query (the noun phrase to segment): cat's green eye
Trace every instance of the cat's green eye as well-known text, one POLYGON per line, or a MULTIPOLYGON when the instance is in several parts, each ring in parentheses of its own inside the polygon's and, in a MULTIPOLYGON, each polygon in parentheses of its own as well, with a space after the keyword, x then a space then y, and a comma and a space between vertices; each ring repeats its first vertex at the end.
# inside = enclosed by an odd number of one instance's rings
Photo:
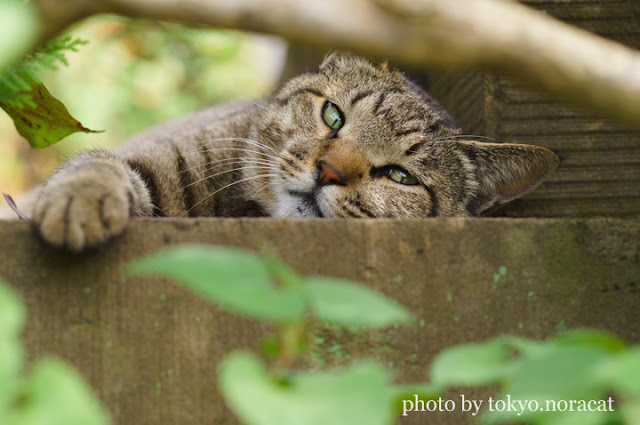
POLYGON ((404 170, 399 168, 389 168, 387 172, 387 176, 392 180, 398 183, 406 185, 415 185, 419 184, 418 180, 413 176, 404 170))
POLYGON ((322 117, 327 126, 335 130, 340 129, 344 123, 344 119, 341 112, 336 105, 328 101, 326 101, 323 107, 322 113, 322 117))

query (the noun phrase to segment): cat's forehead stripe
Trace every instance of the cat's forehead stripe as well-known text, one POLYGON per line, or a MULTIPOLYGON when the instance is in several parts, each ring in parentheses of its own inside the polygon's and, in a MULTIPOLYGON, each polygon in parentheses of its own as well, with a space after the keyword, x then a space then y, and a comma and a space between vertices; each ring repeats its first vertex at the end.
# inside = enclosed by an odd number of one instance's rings
POLYGON ((382 92, 379 97, 374 107, 373 112, 376 116, 386 96, 386 92, 382 92))
POLYGON ((395 138, 399 138, 407 135, 416 133, 420 133, 423 131, 422 128, 418 128, 417 127, 413 128, 410 128, 401 130, 395 133, 395 138))
POLYGON ((352 98, 351 103, 352 107, 354 105, 361 100, 374 94, 375 94, 376 91, 372 89, 368 89, 362 91, 357 94, 352 98))
POLYGON ((426 141, 423 141, 416 143, 410 147, 410 148, 405 151, 405 155, 407 156, 412 155, 418 152, 424 143, 426 143, 426 141))
POLYGON ((282 106, 286 105, 292 100, 296 97, 302 94, 306 93, 310 93, 318 97, 327 97, 323 93, 316 88, 310 87, 305 87, 296 90, 289 94, 284 98, 278 99, 278 103, 282 106))

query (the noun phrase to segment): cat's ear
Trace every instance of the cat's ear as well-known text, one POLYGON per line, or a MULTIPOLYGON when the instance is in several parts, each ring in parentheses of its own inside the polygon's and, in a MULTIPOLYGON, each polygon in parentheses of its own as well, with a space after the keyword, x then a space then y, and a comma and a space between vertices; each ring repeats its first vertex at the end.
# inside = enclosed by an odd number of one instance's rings
POLYGON ((320 70, 325 70, 336 67, 342 65, 346 61, 352 60, 356 58, 356 56, 348 52, 339 50, 333 50, 326 55, 320 66, 320 70))
POLYGON ((515 144, 486 143, 470 141, 459 141, 455 143, 460 153, 468 159, 469 169, 474 171, 471 180, 475 180, 473 195, 467 207, 470 213, 474 215, 480 215, 487 212, 504 203, 521 196, 535 188, 558 167, 559 159, 556 154, 545 148, 531 145, 515 144))
POLYGON ((378 63, 375 62, 363 57, 355 55, 347 51, 335 50, 328 53, 320 65, 319 70, 322 73, 330 73, 336 70, 344 70, 353 73, 353 69, 370 69, 373 73, 370 75, 378 76, 385 74, 391 73, 388 62, 378 63))

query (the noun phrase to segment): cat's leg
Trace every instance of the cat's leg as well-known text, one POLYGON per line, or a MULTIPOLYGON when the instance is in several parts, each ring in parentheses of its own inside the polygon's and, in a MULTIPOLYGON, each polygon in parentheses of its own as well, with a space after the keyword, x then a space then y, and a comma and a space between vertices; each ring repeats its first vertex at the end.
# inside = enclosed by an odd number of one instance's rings
POLYGON ((124 162, 111 153, 100 151, 91 151, 82 154, 67 163, 51 176, 41 189, 33 209, 33 225, 37 233, 49 244, 75 251, 97 246, 122 233, 133 215, 143 216, 152 214, 153 208, 148 191, 139 175, 124 162))

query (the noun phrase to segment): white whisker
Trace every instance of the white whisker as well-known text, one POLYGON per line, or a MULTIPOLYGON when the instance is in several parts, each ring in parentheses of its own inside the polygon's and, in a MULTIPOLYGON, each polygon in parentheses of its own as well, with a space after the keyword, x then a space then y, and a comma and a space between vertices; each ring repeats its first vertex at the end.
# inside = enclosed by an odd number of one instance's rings
POLYGON ((203 199, 191 207, 188 211, 194 208, 201 203, 205 201, 219 192, 232 186, 236 184, 265 177, 278 177, 278 174, 259 174, 261 175, 252 176, 241 179, 226 185, 203 198, 203 199))
POLYGON ((493 141, 496 141, 496 139, 490 137, 477 135, 456 135, 452 136, 448 136, 442 140, 447 140, 465 138, 485 139, 493 141))
POLYGON ((252 197, 256 196, 259 193, 265 189, 269 187, 271 187, 277 185, 278 182, 277 182, 274 180, 263 185, 262 187, 252 194, 252 197))
MULTIPOLYGON (((263 166, 260 168, 267 168, 273 170, 274 166, 272 163, 266 162, 255 161, 247 160, 239 160, 241 161, 228 162, 212 166, 203 170, 202 169, 202 173, 206 173, 217 168, 226 166, 241 165, 239 164, 246 165, 256 165, 263 166)), ((203 177, 206 179, 212 177, 219 174, 215 174, 213 175, 203 177)), ((249 169, 254 167, 242 167, 236 169, 249 169)))
POLYGON ((278 156, 278 152, 273 148, 261 142, 250 139, 244 138, 235 138, 232 140, 245 143, 258 147, 264 148, 269 150, 278 156))
POLYGON ((261 104, 260 101, 254 101, 250 103, 254 104, 253 105, 261 108, 265 110, 269 110, 266 106, 261 104))
POLYGON ((202 149, 190 151, 186 153, 197 153, 212 152, 235 151, 251 153, 262 155, 266 157, 277 161, 281 158, 278 156, 271 155, 267 153, 255 150, 248 149, 244 148, 238 148, 227 147, 223 148, 210 148, 202 150, 202 149))
POLYGON ((151 205, 154 210, 157 210, 161 212, 162 214, 162 215, 166 216, 166 215, 163 210, 159 207, 155 205, 151 204, 153 205, 151 205))
POLYGON ((225 137, 221 138, 217 138, 208 140, 208 143, 212 143, 224 141, 233 141, 245 143, 253 146, 266 149, 270 151, 274 154, 278 155, 278 152, 273 148, 261 142, 255 140, 242 137, 225 137))
MULTIPOLYGON (((231 164, 244 163, 244 162, 249 163, 267 165, 274 166, 275 164, 269 160, 265 159, 258 158, 250 159, 246 159, 243 157, 231 157, 229 158, 224 158, 213 161, 207 162, 202 163, 186 169, 181 171, 180 173, 187 172, 196 169, 209 166, 215 164, 225 165, 227 163, 231 164)), ((206 168, 203 172, 210 170, 212 168, 206 168)))
POLYGON ((198 150, 190 152, 192 153, 215 152, 235 151, 253 153, 267 157, 276 161, 282 157, 276 156, 263 152, 256 150, 244 148, 208 148, 210 149, 198 150))
POLYGON ((264 169, 272 171, 272 167, 260 166, 252 166, 248 167, 243 167, 235 168, 228 170, 222 171, 211 175, 197 180, 181 188, 181 190, 185 190, 184 189, 193 185, 215 177, 221 175, 236 171, 248 169, 264 169))

